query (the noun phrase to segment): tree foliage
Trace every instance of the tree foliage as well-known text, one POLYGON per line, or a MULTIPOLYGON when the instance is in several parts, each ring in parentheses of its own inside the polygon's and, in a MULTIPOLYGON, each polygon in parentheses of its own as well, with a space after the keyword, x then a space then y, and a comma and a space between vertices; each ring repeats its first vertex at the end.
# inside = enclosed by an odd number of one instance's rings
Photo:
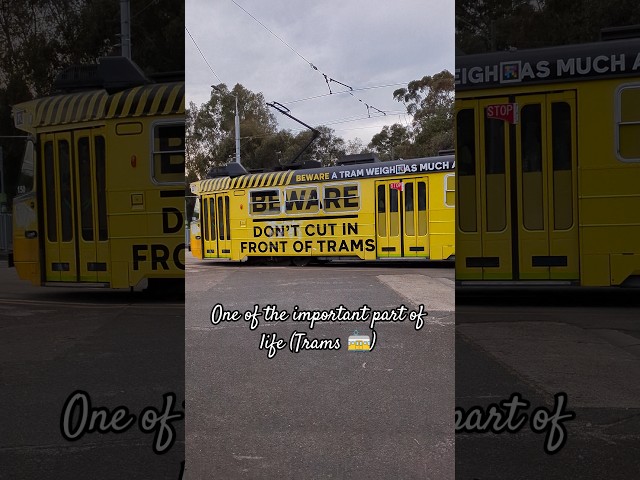
POLYGON ((406 88, 402 88, 393 92, 394 99, 404 104, 408 114, 414 116, 411 125, 406 127, 400 124, 395 124, 390 127, 385 126, 379 134, 374 135, 369 147, 378 153, 384 159, 410 158, 437 155, 438 151, 453 148, 453 115, 454 93, 454 78, 450 72, 443 70, 442 72, 410 82, 406 88))
POLYGON ((269 150, 281 147, 276 139, 268 142, 263 141, 276 133, 276 123, 275 118, 266 105, 262 94, 255 94, 238 83, 230 92, 224 83, 213 87, 209 101, 199 106, 191 103, 187 112, 186 133, 186 167, 191 179, 204 178, 208 170, 212 167, 226 164, 230 158, 235 157, 235 107, 237 98, 241 138, 241 161, 246 168, 258 168, 266 166, 262 160, 269 150))
POLYGON ((640 24, 640 3, 636 0, 621 0, 614 3, 602 0, 456 0, 456 45, 458 50, 468 54, 504 50, 512 48, 532 48, 594 41, 598 41, 601 28, 640 24))
MULTIPOLYGON (((49 94, 54 77, 67 65, 83 63, 94 63, 101 56, 119 54, 120 4, 119 0, 0 0, 0 136, 21 135, 20 131, 14 129, 11 117, 11 105, 49 94)), ((184 67, 184 3, 170 0, 130 0, 132 59, 148 74, 171 71, 182 71, 184 67)), ((0 145, 4 149, 6 181, 10 195, 17 179, 21 154, 25 144, 17 140, 0 139, 0 145)))
MULTIPOLYGON (((204 178, 211 167, 223 165, 235 158, 235 99, 237 95, 240 130, 240 138, 241 162, 247 170, 269 169, 292 162, 311 138, 312 133, 308 131, 294 133, 289 130, 278 129, 275 115, 268 108, 261 93, 253 93, 238 83, 230 92, 225 84, 221 84, 212 89, 210 100, 199 106, 191 103, 187 112, 186 164, 188 181, 204 178)), ((337 158, 346 154, 348 148, 355 149, 361 147, 361 143, 354 142, 348 146, 330 127, 318 126, 319 136, 304 152, 297 161, 316 160, 325 165, 332 165, 337 158)))

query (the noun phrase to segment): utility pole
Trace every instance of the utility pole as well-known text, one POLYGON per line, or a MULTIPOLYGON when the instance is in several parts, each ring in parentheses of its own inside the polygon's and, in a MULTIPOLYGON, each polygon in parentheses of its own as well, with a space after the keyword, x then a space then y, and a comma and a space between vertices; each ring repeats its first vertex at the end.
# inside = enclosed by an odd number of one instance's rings
POLYGON ((238 97, 234 94, 235 100, 235 137, 236 159, 236 163, 239 164, 241 163, 240 158, 240 126, 239 122, 238 103, 238 97))
POLYGON ((223 94, 235 97, 235 159, 236 163, 241 164, 240 149, 240 124, 239 119, 238 100, 238 96, 233 94, 229 92, 226 92, 214 85, 211 85, 211 88, 223 94))
POLYGON ((121 32, 120 37, 121 43, 121 56, 126 58, 131 59, 131 48, 130 25, 130 0, 120 0, 121 20, 121 32))

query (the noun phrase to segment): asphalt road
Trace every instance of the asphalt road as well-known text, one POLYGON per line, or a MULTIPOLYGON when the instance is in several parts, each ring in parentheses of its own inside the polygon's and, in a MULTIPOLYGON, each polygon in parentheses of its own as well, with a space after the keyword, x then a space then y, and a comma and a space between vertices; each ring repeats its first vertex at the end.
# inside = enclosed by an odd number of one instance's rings
MULTIPOLYGON (((184 455, 184 421, 177 419, 170 422, 176 429, 175 443, 162 456, 153 452, 155 430, 143 432, 137 423, 145 409, 152 407, 162 412, 164 393, 174 392, 177 403, 171 411, 183 411, 184 387, 184 302, 182 292, 159 295, 102 290, 32 287, 17 278, 14 270, 2 265, 0 269, 0 469, 1 479, 114 479, 178 479, 184 455), (137 421, 119 433, 87 433, 72 442, 62 436, 61 417, 66 400, 77 390, 85 390, 93 408, 107 408, 111 413, 118 407, 126 407, 137 421)), ((75 435, 80 417, 76 408, 68 433, 75 435)), ((122 420, 115 426, 125 426, 122 420)))
POLYGON ((516 391, 531 407, 521 410, 530 416, 524 427, 516 433, 463 433, 456 435, 456 478, 465 479, 640 479, 640 301, 637 289, 539 289, 458 289, 456 309, 456 405, 467 411, 474 406, 486 407, 508 399, 516 391), (550 456, 544 450, 546 432, 534 433, 530 426, 531 412, 539 406, 553 412, 555 394, 566 392, 567 410, 575 412, 575 419, 562 421, 566 431, 566 444, 550 456))
POLYGON ((326 266, 290 267, 266 267, 199 262, 188 256, 186 294, 186 399, 188 406, 186 437, 187 479, 218 478, 285 479, 360 478, 383 479, 454 479, 453 405, 454 401, 454 269, 441 265, 397 265, 350 263, 333 263, 326 266), (403 305, 414 311, 424 304, 429 313, 421 330, 409 321, 374 324, 378 340, 372 352, 348 352, 347 341, 357 328, 359 335, 372 335, 368 325, 349 322, 318 322, 311 331, 308 324, 291 321, 267 322, 263 316, 253 332, 246 321, 212 323, 211 314, 215 304, 241 312, 272 305, 291 314, 296 306, 302 310, 330 310, 342 305, 353 311, 365 305, 376 311, 393 310, 403 305), (259 350, 262 334, 274 334, 288 342, 294 329, 313 338, 341 342, 338 350, 303 350, 295 354, 285 347, 268 360, 268 350, 259 350))

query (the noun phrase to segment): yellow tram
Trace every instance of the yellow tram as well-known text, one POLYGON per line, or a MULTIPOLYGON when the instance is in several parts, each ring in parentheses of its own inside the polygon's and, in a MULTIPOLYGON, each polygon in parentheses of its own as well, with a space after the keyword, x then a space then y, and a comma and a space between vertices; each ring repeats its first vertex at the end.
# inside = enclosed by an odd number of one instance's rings
POLYGON ((66 93, 14 105, 13 112, 15 126, 29 134, 16 198, 13 203, 13 261, 20 277, 38 285, 73 284, 125 288, 143 285, 149 280, 184 278, 184 82, 153 83, 134 64, 121 57, 108 57, 93 66, 72 67, 59 76, 54 86, 66 93))
POLYGON ((640 282, 640 38, 540 49, 492 53, 456 57, 456 152, 457 156, 456 275, 459 284, 490 283, 559 283, 592 286, 631 285, 640 282))
POLYGON ((313 259, 356 258, 364 260, 409 258, 414 259, 446 260, 454 257, 455 162, 452 155, 381 163, 375 156, 347 157, 335 167, 306 168, 249 174, 236 163, 215 171, 213 177, 193 183, 191 189, 198 199, 194 220, 191 225, 191 251, 195 257, 203 259, 227 259, 233 261, 244 261, 250 258, 263 257, 291 259, 296 265, 303 265, 313 259))

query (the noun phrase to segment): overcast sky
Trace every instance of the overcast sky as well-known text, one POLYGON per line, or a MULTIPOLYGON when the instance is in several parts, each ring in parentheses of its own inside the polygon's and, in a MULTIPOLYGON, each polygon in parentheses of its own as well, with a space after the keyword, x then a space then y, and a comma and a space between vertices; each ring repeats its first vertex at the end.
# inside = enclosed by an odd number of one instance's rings
MULTIPOLYGON (((276 101, 286 105, 294 116, 313 126, 327 125, 334 129, 337 135, 348 141, 358 136, 366 147, 373 135, 385 125, 410 122, 403 105, 393 99, 392 92, 409 82, 444 70, 454 71, 454 1, 438 0, 234 0, 280 38, 281 42, 231 0, 186 0, 186 26, 209 64, 210 69, 189 35, 185 31, 187 100, 199 105, 209 100, 212 84, 224 83, 231 89, 237 82, 254 92, 262 92, 267 102, 276 101), (399 85, 353 92, 354 96, 336 93, 347 89, 336 83, 331 83, 332 96, 322 73, 355 89, 393 84, 399 85), (370 108, 370 119, 365 104, 389 113, 385 116, 370 108), (319 95, 323 97, 299 102, 294 101, 319 95), (307 61, 319 69, 313 70, 307 61)), ((279 127, 297 131, 303 127, 274 111, 279 127)))

